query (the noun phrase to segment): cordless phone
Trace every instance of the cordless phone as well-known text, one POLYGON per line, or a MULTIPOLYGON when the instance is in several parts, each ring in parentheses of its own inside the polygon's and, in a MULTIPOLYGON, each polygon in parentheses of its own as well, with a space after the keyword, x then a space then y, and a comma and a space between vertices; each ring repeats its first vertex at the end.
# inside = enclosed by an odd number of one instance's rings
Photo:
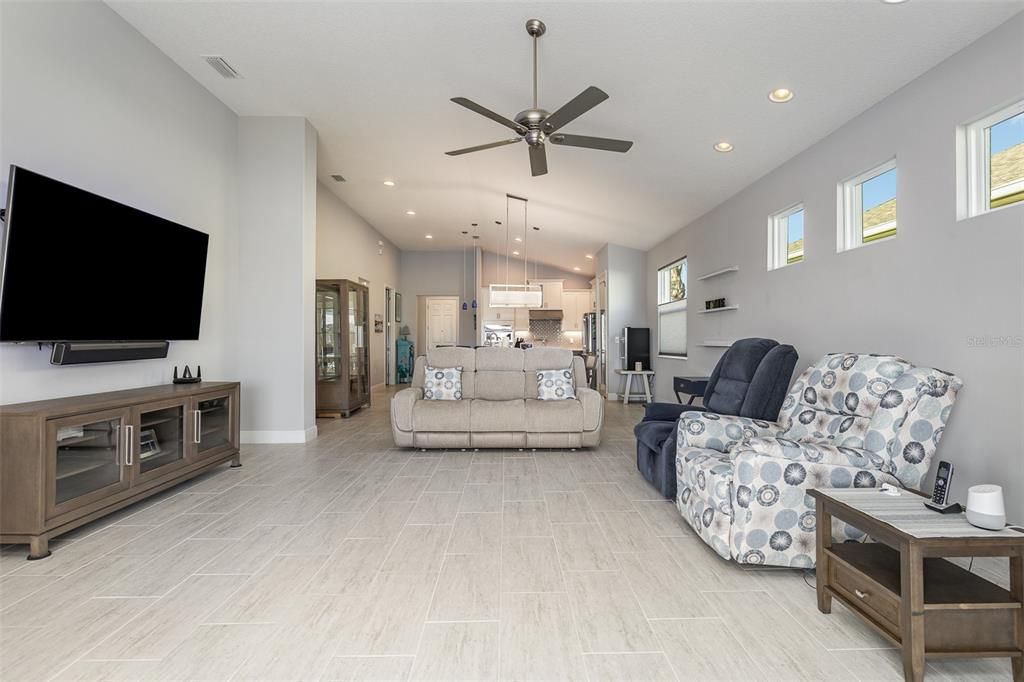
POLYGON ((953 474, 953 467, 952 463, 945 461, 940 461, 933 489, 933 494, 931 500, 924 503, 926 507, 941 513, 958 513, 962 511, 962 507, 957 503, 947 504, 948 494, 953 474))

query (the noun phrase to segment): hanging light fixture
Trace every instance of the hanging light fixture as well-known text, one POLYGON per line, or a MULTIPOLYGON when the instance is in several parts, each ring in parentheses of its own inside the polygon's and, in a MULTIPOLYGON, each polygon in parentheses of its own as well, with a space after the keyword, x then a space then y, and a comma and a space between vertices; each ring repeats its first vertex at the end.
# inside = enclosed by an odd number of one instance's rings
POLYGON ((466 294, 466 278, 467 274, 466 263, 466 236, 468 235, 468 231, 462 231, 463 238, 462 243, 463 266, 462 269, 462 298, 461 309, 464 311, 468 310, 468 306, 466 294))
MULTIPOLYGON (((477 291, 479 287, 480 279, 479 272, 477 272, 477 248, 479 247, 473 246, 474 267, 474 271, 478 273, 474 283, 474 295, 472 299, 471 306, 474 311, 478 308, 478 302, 476 296, 477 291)), ((472 235, 472 240, 479 240, 479 235, 472 235)), ((480 265, 482 266, 482 254, 481 257, 481 261, 480 265)), ((472 225, 476 227, 476 222, 472 225)))
POLYGON ((541 308, 543 297, 540 285, 528 284, 528 260, 524 256, 523 284, 510 284, 510 264, 509 255, 511 250, 509 228, 510 207, 513 200, 522 202, 523 208, 523 216, 524 252, 526 252, 526 245, 528 218, 528 199, 506 193, 505 250, 505 284, 490 284, 490 307, 519 308, 541 308))

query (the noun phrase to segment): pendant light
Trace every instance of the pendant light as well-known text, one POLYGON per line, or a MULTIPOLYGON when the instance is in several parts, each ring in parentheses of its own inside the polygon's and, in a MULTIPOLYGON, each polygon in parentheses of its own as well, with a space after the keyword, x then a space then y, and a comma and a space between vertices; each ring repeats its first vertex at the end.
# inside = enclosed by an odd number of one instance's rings
POLYGON ((462 272, 462 296, 461 309, 464 311, 468 310, 468 306, 466 294, 466 278, 467 274, 466 263, 466 236, 468 235, 468 231, 462 231, 463 238, 462 243, 462 253, 463 257, 462 272))
MULTIPOLYGON (((473 297, 471 304, 472 309, 475 310, 478 308, 478 302, 476 297, 479 281, 479 272, 474 283, 473 297)), ((474 259, 474 272, 476 272, 477 256, 477 247, 475 245, 472 252, 474 259)), ((472 238, 474 241, 479 239, 479 235, 473 235, 472 238)), ((476 227, 476 223, 471 224, 476 227)), ((482 266, 482 256, 481 258, 481 268, 482 266)))
MULTIPOLYGON (((510 279, 510 256, 511 248, 509 222, 511 211, 511 201, 523 202, 523 231, 525 240, 527 235, 529 222, 528 217, 528 199, 506 193, 505 277, 505 284, 490 284, 490 307, 535 308, 541 307, 543 298, 541 286, 528 284, 528 261, 524 256, 523 284, 511 284, 510 279)), ((496 253, 496 264, 500 264, 496 253)), ((524 240, 524 252, 527 247, 524 240)))

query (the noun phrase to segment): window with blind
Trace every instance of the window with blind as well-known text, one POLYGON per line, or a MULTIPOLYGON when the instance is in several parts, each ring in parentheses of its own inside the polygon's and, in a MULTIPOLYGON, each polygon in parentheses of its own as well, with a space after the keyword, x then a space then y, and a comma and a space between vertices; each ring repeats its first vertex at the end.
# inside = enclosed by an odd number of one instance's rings
POLYGON ((658 274, 658 355, 685 358, 687 354, 687 258, 682 258, 659 269, 658 274))

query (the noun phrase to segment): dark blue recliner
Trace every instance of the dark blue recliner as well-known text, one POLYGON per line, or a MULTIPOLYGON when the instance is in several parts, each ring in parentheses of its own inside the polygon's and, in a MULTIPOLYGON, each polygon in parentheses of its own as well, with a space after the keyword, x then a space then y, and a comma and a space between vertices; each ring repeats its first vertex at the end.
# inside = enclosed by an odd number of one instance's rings
POLYGON ((667 498, 672 499, 676 493, 676 423, 682 412, 697 410, 773 421, 778 417, 798 356, 793 346, 780 344, 772 339, 750 338, 736 341, 722 356, 707 383, 702 406, 695 406, 667 403, 652 403, 648 405, 643 421, 634 428, 637 444, 637 466, 643 476, 667 498))

